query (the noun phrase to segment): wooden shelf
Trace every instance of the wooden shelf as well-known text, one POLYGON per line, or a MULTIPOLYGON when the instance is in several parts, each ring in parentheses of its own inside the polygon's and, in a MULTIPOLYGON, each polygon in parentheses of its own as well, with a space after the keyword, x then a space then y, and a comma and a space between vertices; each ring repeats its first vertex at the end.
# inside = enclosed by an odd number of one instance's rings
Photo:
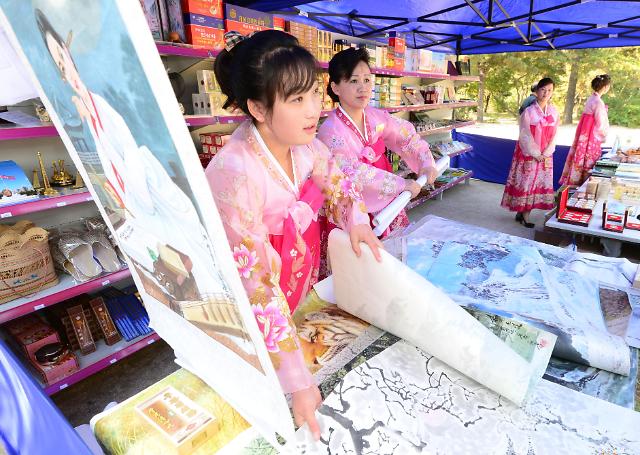
POLYGON ((406 210, 410 210, 420 205, 428 200, 433 198, 441 194, 445 191, 467 180, 473 176, 473 171, 468 171, 467 173, 454 179, 448 183, 424 195, 420 195, 415 199, 409 202, 410 203, 406 206, 406 210))
POLYGON ((475 121, 469 121, 467 122, 457 122, 454 124, 449 125, 420 132, 419 134, 424 137, 425 136, 433 135, 451 131, 454 129, 461 128, 467 126, 475 125, 475 121))

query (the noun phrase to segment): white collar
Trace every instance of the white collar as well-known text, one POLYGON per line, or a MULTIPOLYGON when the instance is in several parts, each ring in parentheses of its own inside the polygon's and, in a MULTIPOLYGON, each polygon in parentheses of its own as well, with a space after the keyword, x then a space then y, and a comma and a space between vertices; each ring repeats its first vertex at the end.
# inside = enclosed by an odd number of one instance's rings
POLYGON ((357 124, 342 107, 341 105, 338 105, 338 109, 342 110, 341 111, 355 127, 357 129, 367 142, 369 141, 368 134, 367 136, 366 119, 366 114, 364 109, 363 112, 363 120, 364 132, 361 131, 357 124))
POLYGON ((292 167, 294 177, 294 181, 293 183, 287 174, 278 161, 269 149, 263 139, 255 125, 251 122, 251 127, 254 134, 258 143, 269 158, 296 195, 300 194, 299 193, 298 186, 298 179, 296 170, 296 166, 293 153, 291 153, 292 167))

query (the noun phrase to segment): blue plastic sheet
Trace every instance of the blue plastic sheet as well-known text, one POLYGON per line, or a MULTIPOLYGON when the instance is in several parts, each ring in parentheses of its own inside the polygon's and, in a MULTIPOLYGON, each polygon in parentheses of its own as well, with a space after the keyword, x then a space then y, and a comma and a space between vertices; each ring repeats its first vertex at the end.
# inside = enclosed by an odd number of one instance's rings
POLYGON ((45 394, 4 343, 0 340, 0 443, 4 445, 9 455, 41 455, 68 454, 79 455, 92 453, 56 407, 45 394))

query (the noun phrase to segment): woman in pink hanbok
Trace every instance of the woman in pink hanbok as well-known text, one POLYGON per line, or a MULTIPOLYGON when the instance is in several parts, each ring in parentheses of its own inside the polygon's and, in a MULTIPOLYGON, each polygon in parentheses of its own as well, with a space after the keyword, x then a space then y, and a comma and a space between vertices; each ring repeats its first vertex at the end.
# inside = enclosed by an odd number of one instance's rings
POLYGON ((554 205, 553 174, 553 164, 552 157, 555 150, 555 139, 558 123, 558 112, 550 102, 554 87, 554 81, 550 78, 544 78, 537 84, 536 95, 537 101, 524 110, 520 118, 520 133, 513 157, 501 204, 505 208, 517 212, 515 220, 529 228, 533 228, 534 224, 530 222, 529 216, 532 209, 551 209, 554 205))
POLYGON ((573 143, 568 154, 560 182, 563 185, 580 186, 589 176, 589 172, 601 156, 601 145, 606 139, 609 127, 607 107, 600 97, 609 91, 611 84, 611 79, 607 74, 597 76, 592 80, 591 85, 594 92, 588 99, 577 127, 573 143))
MULTIPOLYGON (((388 112, 369 106, 375 79, 369 67, 369 56, 366 49, 349 48, 336 54, 329 63, 329 81, 328 93, 333 100, 340 103, 318 130, 318 138, 328 146, 343 172, 353 177, 362 193, 367 210, 370 214, 375 214, 384 208, 404 190, 409 190, 414 198, 420 191, 420 186, 413 180, 403 178, 393 173, 391 165, 385 154, 385 147, 397 153, 408 165, 411 170, 419 175, 427 175, 429 184, 433 183, 437 175, 433 157, 430 151, 428 143, 422 139, 410 122, 391 116, 388 112)), ((383 237, 395 229, 406 227, 409 221, 404 210, 394 221, 383 237)))
POLYGON ((232 33, 225 36, 229 45, 215 60, 215 73, 222 90, 228 98, 225 107, 235 105, 251 117, 237 128, 228 142, 207 167, 206 174, 230 244, 240 275, 284 392, 293 394, 293 415, 298 426, 306 422, 317 440, 320 433, 314 413, 320 403, 320 393, 306 365, 291 314, 318 277, 319 241, 318 210, 322 207, 329 218, 350 233, 353 250, 360 255, 360 242, 368 243, 378 260, 380 243, 373 233, 361 197, 352 183, 339 169, 325 146, 314 137, 321 110, 320 94, 316 77, 316 60, 290 34, 271 30, 257 33, 246 39, 232 33))

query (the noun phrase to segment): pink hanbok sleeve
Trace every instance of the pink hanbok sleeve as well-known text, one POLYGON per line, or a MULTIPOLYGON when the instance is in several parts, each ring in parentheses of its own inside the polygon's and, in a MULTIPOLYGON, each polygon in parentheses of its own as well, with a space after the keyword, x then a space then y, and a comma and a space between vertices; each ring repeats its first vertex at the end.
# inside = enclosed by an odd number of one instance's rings
POLYGON ((357 184, 360 191, 368 212, 375 213, 383 209, 399 194, 405 189, 405 178, 377 168, 372 165, 362 161, 360 157, 363 147, 361 143, 356 143, 348 136, 352 134, 345 129, 335 117, 331 116, 319 130, 318 137, 328 148, 338 166, 346 174, 357 184))
POLYGON ((608 113, 604 102, 600 99, 597 100, 599 101, 596 105, 593 113, 594 117, 594 133, 597 139, 601 141, 601 142, 605 142, 608 134, 610 125, 609 126, 608 113))
POLYGON ((412 123, 403 119, 396 117, 385 111, 380 110, 376 110, 376 116, 381 119, 385 129, 380 133, 386 146, 401 157, 407 164, 414 173, 429 167, 435 168, 435 162, 430 150, 429 145, 416 131, 412 123))
POLYGON ((219 152, 225 159, 214 159, 207 169, 206 174, 231 247, 236 265, 260 330, 263 335, 266 346, 284 392, 290 393, 310 387, 315 382, 305 363, 301 347, 286 299, 279 286, 281 263, 280 256, 271 245, 267 226, 262 221, 265 189, 264 176, 251 174, 251 165, 240 160, 229 166, 226 161, 237 157, 219 152))
POLYGON ((518 142, 523 153, 528 156, 535 158, 539 158, 542 153, 539 145, 535 140, 531 132, 531 128, 533 117, 537 114, 533 108, 529 107, 521 114, 519 123, 520 129, 518 142))
POLYGON ((354 225, 363 224, 369 225, 369 219, 366 206, 362 199, 362 195, 350 177, 343 173, 328 149, 320 140, 314 140, 311 146, 314 153, 314 163, 312 175, 313 180, 321 189, 325 197, 325 212, 330 221, 348 232, 354 225))
POLYGON ((549 105, 549 112, 553 117, 554 121, 553 130, 553 135, 551 141, 547 145, 543 152, 543 156, 547 157, 551 157, 555 151, 557 134, 557 130, 559 122, 559 115, 557 111, 553 105, 549 105))

